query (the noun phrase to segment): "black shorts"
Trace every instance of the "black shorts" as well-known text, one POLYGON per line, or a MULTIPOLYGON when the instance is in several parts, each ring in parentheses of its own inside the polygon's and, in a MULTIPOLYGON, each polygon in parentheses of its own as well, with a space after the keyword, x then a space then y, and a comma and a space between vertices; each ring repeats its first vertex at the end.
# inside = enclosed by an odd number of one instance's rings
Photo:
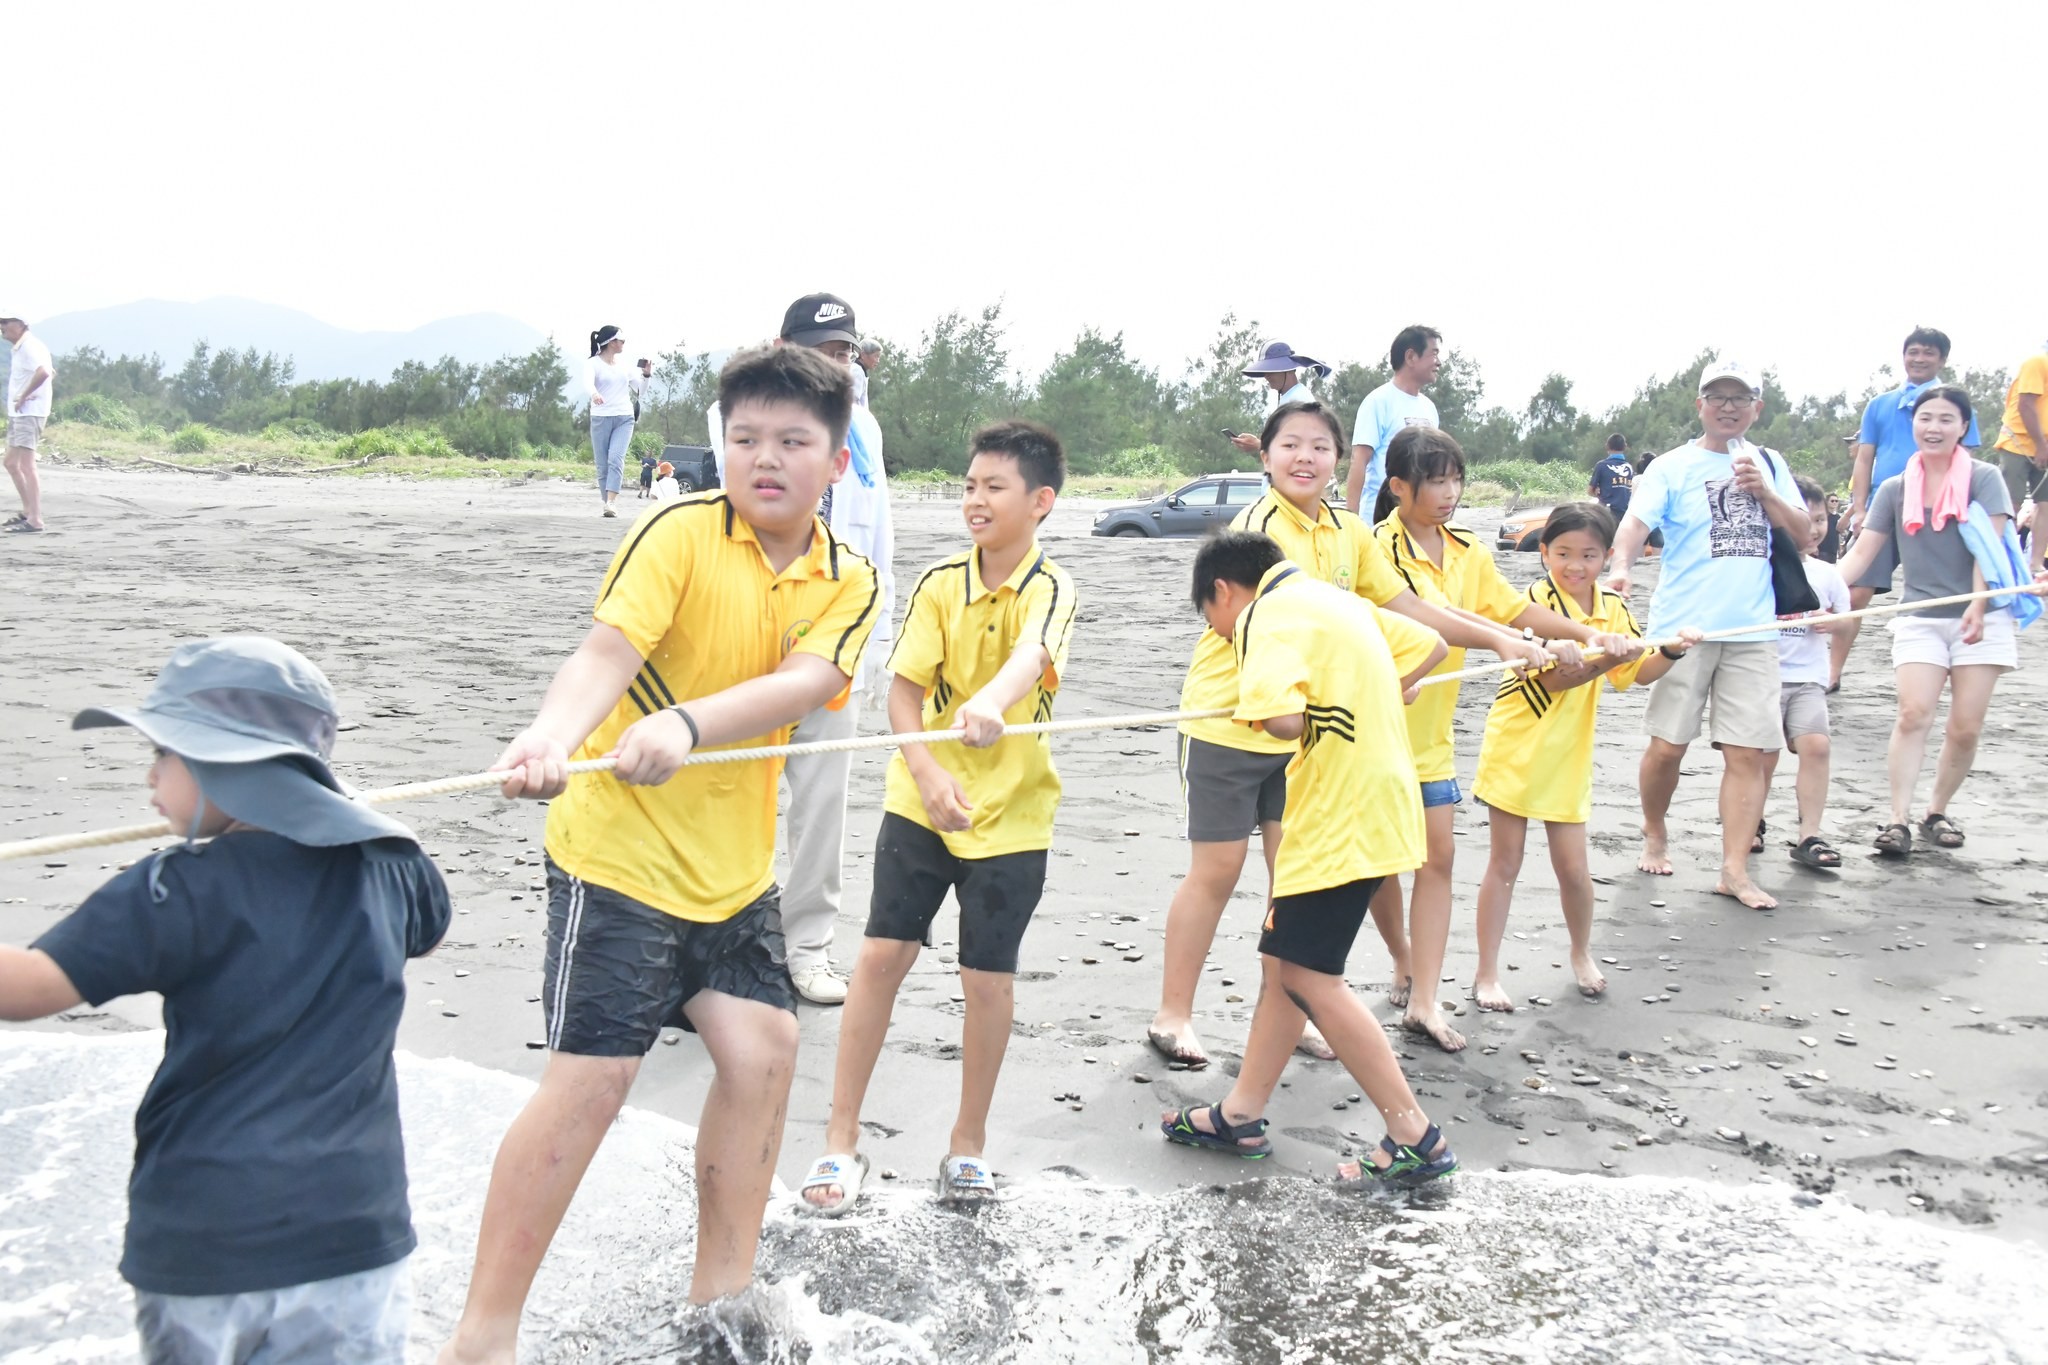
POLYGON ((640 475, 640 486, 644 489, 651 489, 654 479, 655 467, 643 465, 640 475))
POLYGON ((1047 867, 1047 850, 1031 850, 978 859, 957 858, 936 832, 892 812, 885 813, 877 840, 870 916, 865 931, 866 937, 931 944, 931 925, 950 888, 960 905, 959 965, 973 970, 1013 974, 1017 970, 1020 942, 1042 896, 1047 867))
POLYGON ((1385 878, 1375 877, 1301 894, 1276 898, 1272 903, 1258 947, 1259 953, 1333 977, 1344 975, 1348 955, 1367 916, 1372 899, 1385 878))
POLYGON ((1293 753, 1267 753, 1236 749, 1183 735, 1178 746, 1186 835, 1190 842, 1233 842, 1249 838, 1262 824, 1283 820, 1286 794, 1286 771, 1293 753))
POLYGON ((787 968, 777 889, 773 887, 726 921, 705 924, 675 917, 615 891, 569 876, 549 860, 546 867, 549 899, 543 997, 547 1046, 554 1051, 583 1056, 638 1057, 648 1052, 668 1025, 695 1031, 681 1008, 703 990, 796 1011, 796 995, 787 968))

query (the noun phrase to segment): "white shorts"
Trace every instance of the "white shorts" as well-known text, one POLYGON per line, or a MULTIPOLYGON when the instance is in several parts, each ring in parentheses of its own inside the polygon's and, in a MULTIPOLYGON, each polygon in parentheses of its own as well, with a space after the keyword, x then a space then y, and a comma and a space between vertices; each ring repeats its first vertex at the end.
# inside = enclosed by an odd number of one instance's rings
POLYGON ((2009 611, 1995 610, 1986 613, 1982 637, 1975 645, 1961 642, 1961 618, 1900 614, 1888 625, 1892 636, 1892 663, 1895 668, 1905 664, 1929 664, 1944 668, 1978 665, 2009 669, 2017 667, 2016 629, 2009 611))

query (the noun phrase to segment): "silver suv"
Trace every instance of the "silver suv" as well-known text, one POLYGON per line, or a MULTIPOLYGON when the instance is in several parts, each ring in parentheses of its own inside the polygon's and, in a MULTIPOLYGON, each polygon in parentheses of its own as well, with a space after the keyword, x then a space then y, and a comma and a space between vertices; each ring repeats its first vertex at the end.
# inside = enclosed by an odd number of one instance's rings
POLYGON ((1097 536, 1145 537, 1198 537, 1226 529, 1239 512, 1260 498, 1267 487, 1263 472, 1206 475, 1151 502, 1115 506, 1098 513, 1092 532, 1097 536))

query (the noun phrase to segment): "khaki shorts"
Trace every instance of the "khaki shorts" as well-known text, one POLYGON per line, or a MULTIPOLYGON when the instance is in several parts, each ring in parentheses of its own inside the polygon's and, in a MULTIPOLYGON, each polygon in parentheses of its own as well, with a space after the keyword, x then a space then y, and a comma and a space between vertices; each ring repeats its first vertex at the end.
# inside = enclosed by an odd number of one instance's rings
POLYGON ((1781 708, 1785 738, 1788 747, 1799 738, 1811 735, 1829 736, 1830 730, 1825 685, 1816 681, 1783 682, 1781 692, 1781 708))
POLYGON ((1648 733, 1671 744, 1686 745, 1699 737, 1706 716, 1712 744, 1776 751, 1783 748, 1779 656, 1776 641, 1708 642, 1695 647, 1653 686, 1644 724, 1648 733))
POLYGON ((11 415, 7 424, 7 447, 33 451, 38 449, 45 418, 38 416, 11 415))
POLYGON ((2000 467, 2016 515, 2023 503, 2031 497, 2037 502, 2048 501, 2048 473, 2037 467, 2029 457, 2001 448, 1996 449, 2000 467))

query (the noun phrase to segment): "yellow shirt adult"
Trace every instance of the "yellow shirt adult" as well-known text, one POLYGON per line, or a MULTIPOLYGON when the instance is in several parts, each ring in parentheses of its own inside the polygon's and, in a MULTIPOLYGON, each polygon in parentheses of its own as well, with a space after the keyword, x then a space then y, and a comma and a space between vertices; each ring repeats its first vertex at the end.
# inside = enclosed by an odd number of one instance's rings
MULTIPOLYGON (((990 587, 981 578, 979 549, 945 559, 927 569, 917 583, 887 669, 925 688, 923 717, 926 730, 953 729, 957 710, 995 677, 1023 639, 1037 639, 1050 659, 1036 687, 1003 715, 1007 725, 1050 720, 1072 633, 1078 599, 1071 579, 1034 544, 1006 582, 990 587)), ((972 827, 966 832, 939 832, 954 857, 977 859, 1048 848, 1061 790, 1047 735, 1007 737, 984 749, 949 743, 932 746, 931 755, 961 783, 971 804, 972 827)), ((901 751, 887 769, 885 810, 930 829, 932 823, 901 751)))
MULTIPOLYGON (((1504 677, 1488 716, 1474 786, 1474 796, 1484 804, 1525 818, 1560 823, 1585 823, 1590 819, 1599 680, 1553 694, 1539 675, 1504 677)), ((1527 589, 1526 602, 1546 607, 1601 632, 1640 638, 1641 632, 1623 597, 1599 588, 1595 612, 1589 615, 1547 575, 1527 589)), ((1618 690, 1632 686, 1649 653, 1605 673, 1605 682, 1618 690)))
POLYGON ((2048 423, 2048 351, 2033 356, 2024 361, 2009 388, 2006 398, 2001 431, 1996 445, 1998 449, 2030 458, 2040 457, 2043 453, 2037 449, 2021 418, 2020 400, 2023 395, 2034 396, 2042 414, 2040 420, 2048 423))
MULTIPOLYGON (((1264 495, 1237 515, 1230 530, 1260 532, 1275 540, 1288 560, 1320 580, 1356 594, 1381 607, 1405 588, 1365 523, 1352 513, 1318 502, 1314 519, 1269 488, 1264 495)), ((1238 687, 1231 644, 1206 628, 1199 640, 1184 683, 1180 710, 1229 709, 1236 704, 1238 687)), ((1292 746, 1224 719, 1181 722, 1181 734, 1226 747, 1264 753, 1287 753, 1292 746)))
MULTIPOLYGON (((811 549, 777 574, 752 530, 722 493, 706 493, 665 505, 644 515, 616 552, 599 591, 594 618, 619 630, 646 659, 626 695, 572 757, 590 759, 611 752, 628 726, 663 707, 708 695, 773 672, 790 653, 817 654, 851 677, 878 615, 878 584, 872 565, 816 521, 811 549)), ((577 778, 548 808, 547 853, 567 874, 623 894, 681 919, 709 923, 728 919, 772 886, 779 759, 685 767, 661 786, 636 786, 597 777, 577 778)), ((791 726, 744 744, 786 743, 791 726)))
POLYGON ((1234 644, 1240 686, 1234 722, 1252 727, 1276 716, 1306 714, 1306 728, 1287 770, 1287 804, 1273 890, 1275 896, 1293 896, 1414 869, 1426 860, 1426 839, 1419 788, 1405 730, 1400 678, 1427 658, 1439 642, 1436 634, 1398 615, 1378 611, 1355 595, 1318 580, 1284 560, 1263 576, 1256 597, 1237 622, 1234 644))
MULTIPOLYGON (((1504 624, 1511 621, 1525 609, 1529 602, 1500 574, 1490 550, 1467 529, 1452 522, 1443 525, 1443 562, 1440 566, 1419 548, 1396 510, 1374 528, 1375 537, 1395 569, 1399 582, 1422 600, 1438 606, 1454 606, 1504 624)), ((1456 772, 1452 725, 1460 686, 1446 683, 1423 687, 1416 702, 1407 708, 1406 724, 1420 783, 1452 780, 1456 772)), ((1465 649, 1454 646, 1430 676, 1457 671, 1465 666, 1465 649)))

